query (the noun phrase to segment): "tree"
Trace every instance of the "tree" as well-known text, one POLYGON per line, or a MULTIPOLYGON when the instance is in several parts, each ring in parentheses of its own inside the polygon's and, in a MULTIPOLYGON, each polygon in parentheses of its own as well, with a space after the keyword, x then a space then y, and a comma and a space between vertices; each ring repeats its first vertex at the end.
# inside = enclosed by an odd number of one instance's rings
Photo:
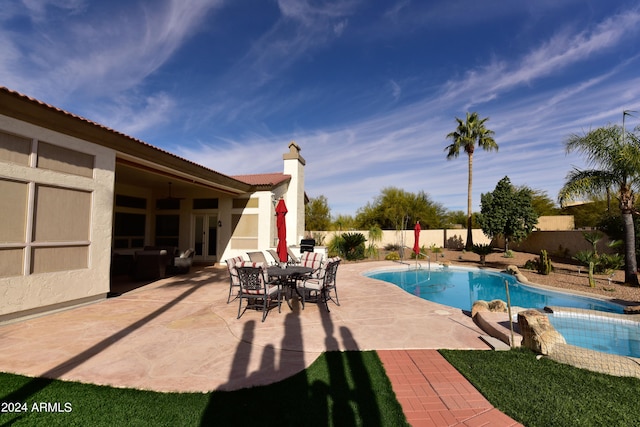
POLYGON ((560 190, 558 198, 561 205, 578 197, 585 196, 601 196, 614 189, 623 221, 625 252, 625 282, 634 286, 638 286, 636 251, 635 246, 635 232, 633 216, 636 197, 635 191, 640 183, 640 140, 638 134, 640 127, 635 127, 635 132, 625 134, 624 118, 629 112, 623 111, 623 126, 610 125, 590 131, 583 135, 572 134, 565 142, 567 153, 576 151, 586 156, 587 161, 591 169, 581 170, 576 168, 567 174, 565 185, 560 190))
POLYGON ((420 220, 423 227, 430 228, 439 228, 443 225, 442 221, 447 213, 443 206, 432 201, 427 194, 421 191, 416 194, 393 187, 388 187, 383 189, 380 195, 376 197, 373 203, 368 203, 365 207, 358 209, 356 216, 356 229, 369 229, 376 225, 385 230, 400 230, 408 227, 412 228, 416 221, 420 220))
POLYGON ((516 189, 511 183, 506 176, 498 182, 493 192, 481 195, 481 213, 477 219, 484 233, 491 238, 502 236, 505 240, 505 253, 508 249, 508 241, 519 241, 527 237, 533 230, 538 220, 538 216, 532 205, 532 191, 526 188, 516 189))
POLYGON ((531 190, 532 198, 532 205, 534 209, 538 216, 558 215, 560 214, 560 210, 556 205, 553 199, 549 197, 547 192, 542 190, 535 190, 531 190))
POLYGON ((468 154, 468 189, 467 212, 467 232, 466 249, 471 250, 473 246, 472 235, 472 176, 473 156, 476 144, 485 151, 498 151, 498 146, 493 138, 494 132, 486 128, 485 123, 489 120, 489 116, 480 120, 476 112, 470 113, 467 112, 464 123, 460 118, 455 117, 458 125, 455 131, 448 134, 446 138, 452 140, 452 144, 446 147, 447 155, 447 160, 458 157, 462 150, 468 154))
POLYGON ((315 198, 310 198, 309 203, 305 205, 305 228, 309 231, 323 231, 329 229, 331 222, 330 210, 327 199, 324 195, 322 195, 315 198))
POLYGON ((353 217, 349 215, 342 215, 342 214, 335 217, 332 222, 331 227, 335 230, 341 232, 347 230, 355 229, 355 221, 353 217))

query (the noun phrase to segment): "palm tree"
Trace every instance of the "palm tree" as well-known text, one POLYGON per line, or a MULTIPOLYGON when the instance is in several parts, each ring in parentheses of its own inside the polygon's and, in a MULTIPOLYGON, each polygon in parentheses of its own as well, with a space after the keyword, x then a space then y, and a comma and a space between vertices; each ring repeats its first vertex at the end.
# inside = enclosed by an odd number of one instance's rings
MULTIPOLYGON (((558 196, 559 201, 562 205, 566 202, 582 196, 593 197, 604 194, 611 188, 616 189, 619 206, 623 220, 625 249, 625 282, 638 287, 637 266, 635 250, 635 233, 633 220, 634 206, 636 198, 634 190, 640 186, 640 140, 636 134, 632 133, 625 134, 624 127, 611 125, 590 131, 584 135, 571 135, 566 142, 566 153, 577 151, 585 155, 588 163, 594 169, 580 170, 576 168, 567 175, 566 181, 558 196)), ((629 112, 623 111, 623 124, 624 118, 629 112)), ((640 130, 637 126, 636 131, 640 130)))
POLYGON ((472 233, 472 175, 473 155, 476 143, 481 148, 486 151, 498 151, 498 146, 493 138, 494 132, 486 128, 485 123, 489 120, 489 116, 480 120, 476 111, 472 113, 467 112, 465 122, 456 117, 458 125, 455 131, 448 134, 446 138, 452 140, 452 144, 446 147, 447 155, 447 160, 458 157, 462 150, 468 154, 468 185, 467 216, 467 231, 466 250, 472 250, 473 246, 472 233))

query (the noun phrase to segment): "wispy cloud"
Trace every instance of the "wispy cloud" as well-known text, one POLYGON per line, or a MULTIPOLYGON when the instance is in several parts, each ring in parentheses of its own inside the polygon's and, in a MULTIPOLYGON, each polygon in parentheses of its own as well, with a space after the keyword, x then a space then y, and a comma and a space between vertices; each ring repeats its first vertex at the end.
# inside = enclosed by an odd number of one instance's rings
MULTIPOLYGON (((16 37, 15 29, 0 29, 0 38, 3 42, 3 54, 0 58, 0 79, 11 87, 54 104, 74 110, 73 104, 82 102, 89 110, 92 104, 114 111, 122 107, 117 104, 132 105, 135 101, 136 91, 150 75, 169 60, 176 51, 198 27, 209 11, 221 5, 223 0, 197 0, 191 1, 171 0, 148 2, 124 2, 114 14, 112 9, 109 15, 96 4, 89 8, 83 0, 69 1, 54 0, 42 1, 30 0, 24 2, 24 9, 15 8, 2 16, 4 23, 16 18, 27 19, 32 27, 31 37, 16 37), (134 100, 125 99, 133 93, 134 100)), ((98 116, 104 118, 107 125, 139 130, 144 122, 130 115, 128 124, 124 115, 107 116, 103 113, 98 116)), ((153 116, 165 113, 171 104, 166 93, 157 95, 149 94, 148 99, 159 98, 164 102, 145 103, 143 112, 153 116)))
POLYGON ((224 172, 242 171, 252 173, 281 169, 282 156, 289 140, 294 139, 303 147, 302 155, 307 159, 307 191, 311 197, 326 195, 335 213, 350 214, 378 195, 381 189, 388 186, 397 186, 413 192, 424 190, 437 202, 452 210, 466 210, 467 160, 445 161, 446 134, 456 126, 452 114, 464 114, 464 108, 478 102, 480 115, 492 117, 488 125, 495 131, 500 150, 496 153, 477 152, 474 164, 474 209, 479 209, 480 194, 492 190, 502 177, 509 176, 514 184, 545 190, 554 199, 570 168, 583 165, 581 158, 566 155, 563 142, 569 134, 617 120, 622 107, 619 103, 623 94, 630 102, 625 108, 640 107, 638 78, 631 72, 638 63, 637 58, 631 58, 617 67, 564 85, 560 90, 554 87, 530 89, 540 79, 603 54, 610 47, 632 38, 636 32, 635 25, 640 18, 633 10, 619 23, 617 17, 608 19, 593 28, 573 34, 567 32, 553 37, 518 58, 496 61, 469 71, 462 78, 445 82, 441 92, 416 102, 339 128, 284 133, 255 139, 250 136, 226 145, 223 150, 184 149, 181 154, 224 172), (239 153, 255 151, 266 153, 253 165, 237 160, 245 158, 239 153), (509 96, 517 89, 519 97, 509 96))
POLYGON ((632 9, 608 18, 593 28, 573 34, 567 30, 562 31, 513 63, 505 59, 497 60, 479 69, 470 70, 463 80, 452 80, 446 85, 447 97, 451 99, 461 98, 470 99, 467 108, 495 99, 500 94, 548 76, 561 73, 568 67, 573 66, 600 54, 606 53, 608 49, 626 39, 633 39, 640 30, 640 10, 632 9))

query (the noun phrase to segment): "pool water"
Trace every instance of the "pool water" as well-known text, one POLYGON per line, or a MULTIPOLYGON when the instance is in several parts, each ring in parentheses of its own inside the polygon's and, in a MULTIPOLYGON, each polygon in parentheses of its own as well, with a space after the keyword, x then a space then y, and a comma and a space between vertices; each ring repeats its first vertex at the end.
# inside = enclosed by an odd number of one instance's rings
POLYGON ((478 300, 490 301, 496 299, 507 301, 505 281, 509 282, 509 290, 511 305, 526 308, 542 309, 546 306, 562 306, 618 313, 623 313, 622 306, 602 300, 546 290, 522 284, 516 281, 514 277, 510 275, 478 269, 450 268, 374 271, 366 274, 370 277, 392 283, 411 293, 424 299, 464 310, 470 311, 473 303, 478 300))
MULTIPOLYGON (((492 301, 496 299, 507 301, 505 281, 509 283, 509 293, 511 305, 526 308, 542 309, 546 306, 569 307, 623 314, 623 306, 602 300, 543 289, 518 283, 512 275, 478 269, 442 267, 433 269, 400 269, 368 272, 366 276, 395 284, 406 291, 423 299, 464 310, 470 311, 474 302, 478 300, 492 301)), ((624 321, 612 321, 612 319, 599 316, 584 316, 580 319, 564 314, 556 314, 549 316, 550 322, 565 338, 568 344, 619 355, 640 357, 640 330, 638 322, 624 321)))
POLYGON ((613 319, 601 316, 584 315, 575 313, 555 312, 549 315, 550 322, 563 336, 568 343, 581 347, 618 355, 636 357, 640 357, 640 334, 638 322, 621 319, 613 319))

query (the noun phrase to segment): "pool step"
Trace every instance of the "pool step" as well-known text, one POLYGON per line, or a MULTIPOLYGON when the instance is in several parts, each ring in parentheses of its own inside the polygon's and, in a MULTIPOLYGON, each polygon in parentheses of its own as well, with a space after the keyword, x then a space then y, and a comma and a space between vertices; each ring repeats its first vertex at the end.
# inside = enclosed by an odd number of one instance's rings
POLYGON ((480 338, 481 339, 490 346, 493 350, 498 351, 503 351, 510 350, 510 349, 509 345, 498 339, 490 336, 488 335, 481 335, 480 338))

